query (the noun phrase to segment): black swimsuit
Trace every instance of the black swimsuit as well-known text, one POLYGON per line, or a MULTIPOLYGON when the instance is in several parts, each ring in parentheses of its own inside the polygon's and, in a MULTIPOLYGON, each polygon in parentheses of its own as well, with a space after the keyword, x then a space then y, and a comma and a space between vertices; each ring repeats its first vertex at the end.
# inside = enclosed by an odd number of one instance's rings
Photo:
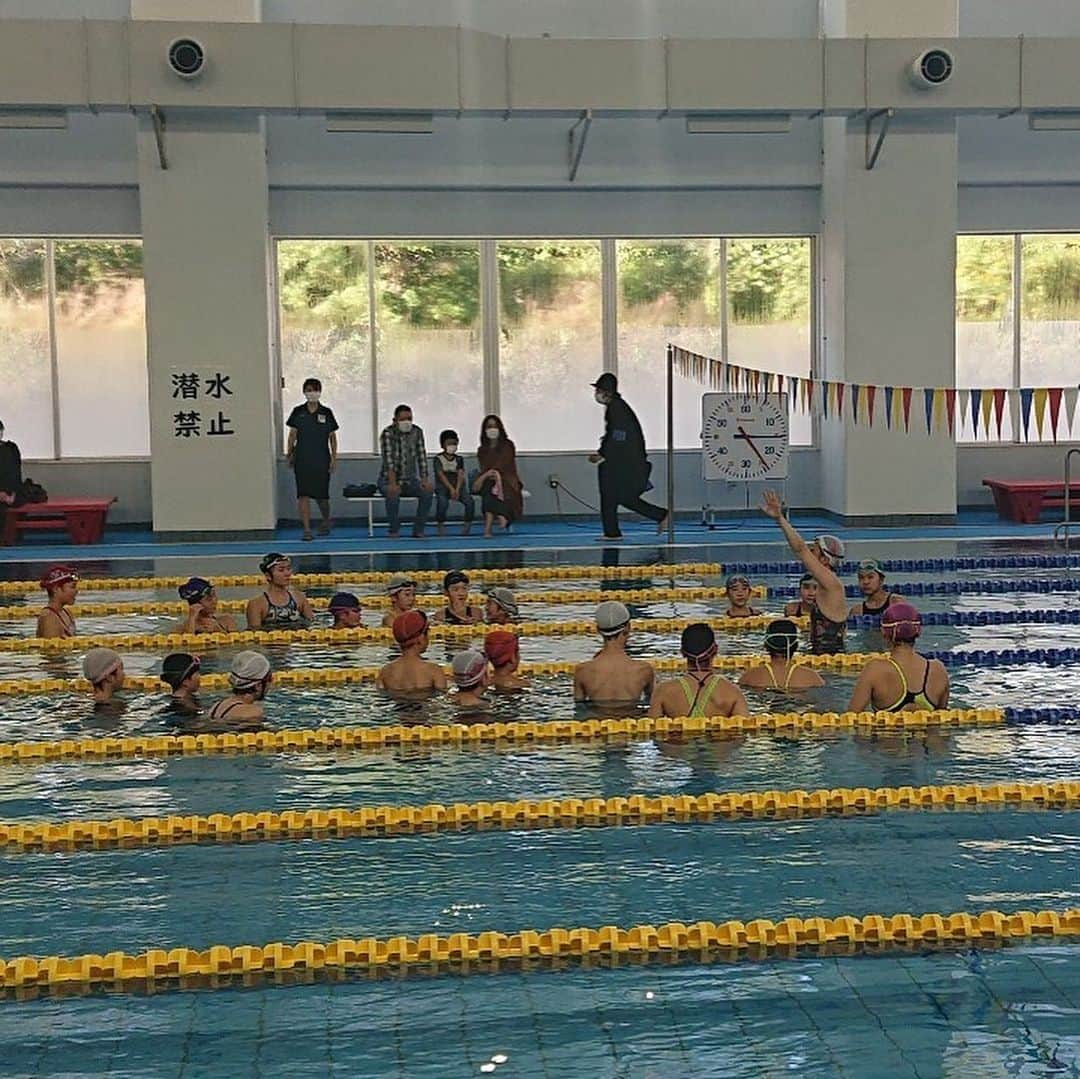
POLYGON ((884 603, 876 607, 869 607, 864 599, 861 605, 863 616, 880 616, 894 601, 894 595, 889 593, 884 603))
POLYGON ((845 645, 846 621, 835 621, 825 616, 815 602, 810 615, 810 631, 811 653, 816 654, 836 654, 844 651, 845 645))
POLYGON ((449 606, 445 606, 443 611, 445 624, 454 625, 472 625, 476 623, 468 618, 462 618, 455 614, 449 606))

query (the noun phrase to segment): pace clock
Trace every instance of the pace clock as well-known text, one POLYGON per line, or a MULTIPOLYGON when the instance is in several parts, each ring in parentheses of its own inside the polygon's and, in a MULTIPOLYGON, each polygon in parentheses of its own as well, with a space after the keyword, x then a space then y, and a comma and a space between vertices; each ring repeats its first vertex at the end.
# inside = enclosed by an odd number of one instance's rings
POLYGON ((762 397, 735 393, 712 393, 703 395, 703 421, 702 432, 703 454, 703 474, 705 479, 736 481, 756 481, 786 478, 788 473, 788 415, 785 398, 774 395, 762 397))

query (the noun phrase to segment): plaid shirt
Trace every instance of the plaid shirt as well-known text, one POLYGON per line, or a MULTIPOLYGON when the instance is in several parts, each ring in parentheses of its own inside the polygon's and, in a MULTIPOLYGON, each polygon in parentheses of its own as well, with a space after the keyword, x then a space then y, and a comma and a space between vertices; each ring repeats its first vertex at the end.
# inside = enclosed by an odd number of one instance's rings
POLYGON ((394 472, 398 483, 412 479, 427 480, 429 476, 429 467, 422 428, 414 425, 408 434, 401 433, 395 423, 388 426, 381 432, 380 439, 381 462, 380 483, 385 482, 390 471, 394 472))

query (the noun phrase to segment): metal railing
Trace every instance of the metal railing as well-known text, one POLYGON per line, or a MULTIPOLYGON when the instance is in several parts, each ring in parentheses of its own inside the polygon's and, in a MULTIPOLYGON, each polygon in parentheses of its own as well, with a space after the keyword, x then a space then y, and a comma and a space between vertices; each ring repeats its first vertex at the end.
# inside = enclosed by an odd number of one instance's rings
POLYGON ((1072 448, 1065 454, 1064 473, 1064 521, 1054 528, 1054 538, 1058 539, 1061 532, 1066 552, 1070 551, 1071 540, 1071 460, 1074 455, 1080 454, 1080 448, 1072 448))

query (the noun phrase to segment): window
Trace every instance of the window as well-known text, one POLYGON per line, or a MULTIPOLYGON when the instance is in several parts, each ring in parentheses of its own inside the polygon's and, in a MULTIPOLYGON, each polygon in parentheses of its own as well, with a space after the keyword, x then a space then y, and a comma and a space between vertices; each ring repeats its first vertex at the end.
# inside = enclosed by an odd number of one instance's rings
POLYGON ((499 372, 501 413, 510 436, 521 450, 581 450, 598 442, 601 424, 589 385, 603 371, 603 332, 600 243, 593 241, 522 241, 497 244, 499 291, 499 372))
MULTIPOLYGON (((956 380, 958 387, 1028 388, 1077 386, 1080 374, 1080 234, 959 236, 957 240, 957 339, 956 380), (1020 312, 1019 328, 1014 323, 1016 310, 1020 312)), ((1058 441, 1080 440, 1080 410, 1070 431, 1063 405, 1058 430, 1058 441)), ((1021 438, 1019 418, 1011 417, 1007 408, 1000 437, 1003 442, 1021 438)), ((974 439, 971 417, 957 436, 964 442, 974 439)), ((1039 439, 1034 409, 1030 421, 1030 441, 1039 439)), ((1048 413, 1042 439, 1049 441, 1053 436, 1048 413)), ((991 419, 990 440, 998 440, 996 425, 991 419)), ((980 422, 979 440, 987 438, 980 422)))
MULTIPOLYGON (((1013 236, 974 235, 957 237, 956 302, 956 386, 962 389, 1011 386, 1013 382, 1014 322, 1013 236)), ((975 440, 977 418, 970 415, 957 431, 959 441, 975 440)), ((1003 423, 1002 438, 1011 439, 1013 433, 1006 416, 1003 423)), ((984 438, 981 423, 977 434, 984 438)))
MULTIPOLYGON (((717 240, 619 241, 617 248, 618 298, 618 366, 621 388, 639 415, 649 446, 666 446, 667 433, 666 390, 666 345, 671 342, 708 356, 721 357, 723 346, 721 324, 721 243, 717 240)), ((708 388, 676 375, 673 386, 675 439, 676 447, 700 446, 702 395, 708 388)))
POLYGON ((480 315, 479 243, 377 243, 375 247, 375 273, 377 284, 377 392, 379 429, 391 422, 395 405, 402 403, 412 406, 415 421, 424 428, 428 450, 437 452, 439 430, 449 427, 459 431, 463 453, 476 447, 484 411, 483 368, 480 315))
POLYGON ((302 399, 303 380, 316 376, 323 384, 323 402, 332 408, 340 426, 338 436, 340 452, 370 452, 373 446, 373 371, 371 362, 368 269, 368 244, 364 241, 283 241, 278 244, 278 286, 280 309, 280 347, 285 418, 302 399))
MULTIPOLYGON (((726 244, 727 272, 728 357, 730 361, 745 367, 805 378, 810 375, 812 350, 811 293, 811 241, 806 237, 798 238, 728 240, 726 244)), ((812 441, 811 415, 795 408, 790 414, 790 442, 795 445, 809 445, 812 441)))
POLYGON ((149 454, 148 382, 141 242, 129 240, 0 240, 0 364, 5 364, 3 421, 26 458, 144 456, 149 454), (59 421, 59 445, 55 439, 56 417, 59 421))
POLYGON ((0 245, 0 374, 3 386, 3 407, 0 416, 6 427, 5 437, 17 443, 24 457, 50 458, 54 455, 50 340, 46 277, 45 243, 39 240, 1 240, 0 245))
MULTIPOLYGON (((340 445, 344 452, 377 452, 377 436, 399 402, 411 405, 434 450, 439 429, 455 427, 464 450, 473 451, 484 412, 498 411, 521 451, 584 452, 595 446, 603 423, 589 386, 607 366, 615 370, 654 451, 666 445, 666 346, 670 340, 714 357, 727 351, 733 361, 787 374, 811 373, 811 240, 804 238, 738 240, 704 239, 607 240, 575 239, 456 241, 279 241, 276 247, 284 414, 299 401, 303 378, 317 376, 341 424, 340 445)), ((676 445, 699 447, 703 386, 677 376, 675 384, 676 445)), ((810 418, 793 415, 792 441, 810 443, 810 418)))
POLYGON ((145 300, 142 273, 142 245, 137 241, 57 241, 54 245, 55 285, 55 321, 61 448, 64 457, 116 457, 149 455, 148 375, 146 357, 145 300))

